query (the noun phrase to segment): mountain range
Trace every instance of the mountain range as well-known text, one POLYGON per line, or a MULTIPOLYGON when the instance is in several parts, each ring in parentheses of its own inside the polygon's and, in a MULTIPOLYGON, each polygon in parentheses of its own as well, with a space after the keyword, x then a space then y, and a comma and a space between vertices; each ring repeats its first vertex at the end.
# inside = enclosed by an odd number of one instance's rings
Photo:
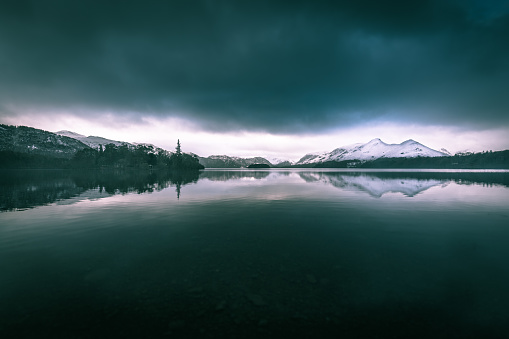
POLYGON ((307 154, 298 161, 295 165, 300 165, 316 163, 322 163, 332 161, 338 162, 348 160, 370 161, 382 158, 404 158, 427 157, 436 157, 449 156, 450 154, 434 150, 415 141, 410 139, 399 144, 387 144, 378 138, 376 138, 365 144, 359 143, 345 146, 337 148, 330 152, 314 153, 307 154))
MULTIPOLYGON (((266 164, 272 166, 276 166, 282 163, 285 164, 292 164, 290 162, 282 160, 278 162, 271 162, 262 157, 245 158, 223 155, 213 155, 208 157, 198 157, 200 163, 207 168, 242 168, 254 164, 266 164)), ((154 154, 161 150, 169 153, 173 153, 172 151, 168 151, 150 144, 130 143, 123 141, 118 141, 96 136, 86 136, 70 131, 62 130, 54 133, 57 135, 72 138, 77 140, 92 148, 97 149, 102 146, 103 147, 108 144, 113 144, 116 146, 121 146, 125 145, 132 147, 139 145, 143 145, 154 150, 154 154)))
MULTIPOLYGON (((421 164, 421 160, 441 158, 447 159, 452 156, 445 150, 437 151, 411 139, 398 144, 388 144, 377 138, 364 144, 360 143, 340 147, 328 152, 309 153, 294 163, 287 160, 275 159, 268 160, 263 157, 242 158, 224 155, 214 155, 206 157, 200 157, 191 153, 187 153, 199 159, 199 162, 207 168, 243 168, 253 164, 265 164, 275 167, 351 167, 352 163, 354 167, 370 167, 370 164, 377 165, 402 166, 408 168, 406 163, 401 163, 400 159, 408 162, 412 159, 410 167, 419 162, 417 167, 422 168, 437 163, 438 168, 448 168, 452 165, 457 165, 456 160, 436 161, 421 164)), ((71 159, 76 152, 85 149, 98 149, 107 145, 112 144, 118 147, 125 146, 132 149, 142 146, 145 151, 149 153, 170 155, 174 152, 149 144, 131 143, 113 140, 97 136, 86 136, 70 131, 59 131, 55 133, 24 126, 18 126, 0 125, 0 151, 7 151, 26 156, 49 156, 64 159, 71 159)), ((458 167, 473 166, 472 168, 483 168, 484 164, 478 156, 464 164, 460 163, 458 167)), ((506 163, 505 157, 502 153, 492 155, 498 163, 506 163)))
POLYGON ((330 162, 337 162, 349 160, 354 160, 363 162, 386 158, 405 158, 428 157, 437 157, 450 156, 451 154, 444 149, 437 151, 425 146, 418 142, 413 140, 408 140, 399 144, 387 144, 378 138, 376 138, 365 144, 359 143, 337 148, 330 152, 309 153, 296 162, 292 162, 284 159, 272 159, 270 161, 262 157, 246 158, 234 157, 223 155, 214 155, 206 158, 199 157, 201 164, 209 168, 235 168, 246 167, 254 163, 265 164, 275 167, 283 167, 309 165, 330 162))

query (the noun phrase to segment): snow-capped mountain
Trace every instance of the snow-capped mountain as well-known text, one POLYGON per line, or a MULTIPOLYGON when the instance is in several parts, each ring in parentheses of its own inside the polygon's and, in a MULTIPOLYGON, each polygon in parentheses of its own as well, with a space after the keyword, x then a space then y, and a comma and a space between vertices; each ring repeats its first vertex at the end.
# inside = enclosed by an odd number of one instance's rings
POLYGON ((358 143, 341 147, 329 152, 307 154, 298 161, 296 165, 319 163, 330 161, 358 160, 363 161, 369 161, 381 158, 399 158, 404 157, 408 158, 419 157, 436 157, 447 156, 448 154, 434 150, 419 143, 411 139, 398 144, 387 144, 377 138, 365 144, 358 143))
POLYGON ((108 144, 114 144, 115 146, 130 145, 130 143, 112 140, 96 136, 85 136, 71 131, 63 130, 61 131, 55 132, 55 134, 72 138, 80 141, 90 147, 95 149, 99 148, 100 145, 104 146, 108 144))
POLYGON ((75 139, 80 141, 86 145, 97 150, 100 146, 104 147, 109 144, 113 144, 117 147, 127 145, 129 148, 144 147, 149 149, 149 153, 154 153, 163 152, 169 155, 169 154, 173 153, 158 147, 152 144, 144 143, 131 143, 122 141, 118 141, 96 136, 85 136, 71 131, 64 130, 55 132, 55 134, 75 139))

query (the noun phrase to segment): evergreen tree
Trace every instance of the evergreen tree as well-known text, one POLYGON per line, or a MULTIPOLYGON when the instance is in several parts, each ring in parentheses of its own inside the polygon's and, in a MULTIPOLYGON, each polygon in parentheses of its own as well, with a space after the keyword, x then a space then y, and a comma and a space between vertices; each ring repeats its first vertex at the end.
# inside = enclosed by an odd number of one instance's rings
POLYGON ((180 140, 177 140, 176 152, 171 155, 168 164, 169 168, 175 170, 197 170, 205 168, 200 163, 199 165, 199 160, 196 155, 186 154, 182 152, 181 147, 180 140))
POLYGON ((181 168, 182 166, 182 156, 181 147, 179 139, 178 139, 176 148, 175 159, 175 168, 181 168))
POLYGON ((181 152, 181 147, 179 139, 178 138, 176 149, 176 155, 179 157, 181 157, 182 153, 181 152))

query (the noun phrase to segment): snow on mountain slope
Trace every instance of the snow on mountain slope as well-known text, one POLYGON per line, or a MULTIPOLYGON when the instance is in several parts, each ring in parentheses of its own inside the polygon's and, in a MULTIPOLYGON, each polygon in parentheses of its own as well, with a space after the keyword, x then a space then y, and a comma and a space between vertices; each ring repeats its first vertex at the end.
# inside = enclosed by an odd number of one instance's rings
POLYGON ((79 150, 87 148, 87 145, 74 138, 70 138, 66 136, 56 134, 46 131, 25 126, 0 125, 0 151, 10 151, 24 153, 36 154, 61 158, 70 158, 79 150))
POLYGON ((63 130, 61 131, 55 132, 55 134, 72 138, 80 141, 88 146, 97 150, 102 144, 102 148, 109 144, 113 144, 116 146, 120 146, 127 145, 129 148, 144 147, 149 149, 148 153, 154 153, 163 152, 170 156, 171 152, 163 149, 156 146, 152 144, 144 143, 130 143, 121 141, 117 141, 96 136, 85 136, 71 131, 63 130))
POLYGON ((61 131, 55 132, 55 134, 72 138, 76 139, 79 138, 85 138, 87 137, 78 133, 73 132, 71 131, 63 130, 61 131))
POLYGON ((272 157, 265 157, 271 164, 273 166, 290 166, 294 164, 292 161, 284 158, 272 157))
POLYGON ((102 145, 103 147, 108 144, 114 144, 115 146, 130 145, 129 143, 125 142, 117 141, 104 138, 96 136, 85 136, 71 131, 63 130, 54 133, 56 134, 69 137, 80 141, 90 147, 95 149, 99 148, 99 145, 102 145))
POLYGON ((434 150, 410 139, 400 144, 387 144, 377 138, 365 144, 354 144, 341 147, 329 152, 307 154, 296 163, 296 165, 315 163, 330 161, 357 160, 366 161, 381 158, 394 158, 405 157, 409 158, 421 156, 424 157, 434 157, 447 156, 448 154, 434 150))

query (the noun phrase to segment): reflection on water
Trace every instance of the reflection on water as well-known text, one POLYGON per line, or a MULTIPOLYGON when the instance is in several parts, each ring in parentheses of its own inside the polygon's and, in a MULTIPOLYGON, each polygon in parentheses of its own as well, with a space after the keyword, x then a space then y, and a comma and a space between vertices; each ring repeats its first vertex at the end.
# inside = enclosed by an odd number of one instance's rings
POLYGON ((413 338, 505 338, 509 332, 509 265, 508 173, 405 172, 277 170, 207 170, 193 173, 111 172, 44 172, 4 173, 1 177, 1 207, 10 212, 0 213, 0 338, 413 338))
POLYGON ((376 197, 380 197, 389 192, 396 193, 401 193, 406 196, 411 197, 430 188, 435 186, 447 184, 448 180, 405 178, 400 177, 394 178, 385 178, 372 174, 350 174, 328 173, 307 173, 303 172, 298 174, 307 182, 323 182, 338 188, 357 190, 366 192, 372 196, 376 197))
POLYGON ((170 186, 175 186, 177 195, 180 196, 181 187, 198 180, 198 172, 166 172, 130 171, 45 171, 30 170, 32 171, 3 171, 0 177, 0 211, 6 211, 21 210, 57 202, 62 205, 66 200, 78 201, 86 199, 96 199, 118 194, 137 193, 149 193, 162 190, 170 186))
POLYGON ((261 180, 271 177, 281 177, 298 176, 308 183, 321 183, 345 190, 363 191, 374 197, 381 197, 387 193, 400 193, 408 197, 412 197, 435 186, 443 186, 452 182, 463 185, 476 184, 509 186, 509 173, 504 171, 492 172, 427 172, 417 171, 413 172, 371 171, 361 172, 305 170, 292 171, 282 170, 275 171, 267 170, 207 170, 199 172, 100 171, 3 171, 0 177, 0 211, 21 210, 57 202, 62 205, 68 199, 70 203, 86 199, 97 199, 118 194, 137 193, 149 193, 162 190, 171 186, 175 188, 176 194, 179 199, 184 185, 204 180, 217 181, 261 180))
POLYGON ((207 179, 213 181, 224 181, 242 179, 263 179, 270 175, 270 171, 242 170, 207 170, 200 173, 200 179, 207 179))

